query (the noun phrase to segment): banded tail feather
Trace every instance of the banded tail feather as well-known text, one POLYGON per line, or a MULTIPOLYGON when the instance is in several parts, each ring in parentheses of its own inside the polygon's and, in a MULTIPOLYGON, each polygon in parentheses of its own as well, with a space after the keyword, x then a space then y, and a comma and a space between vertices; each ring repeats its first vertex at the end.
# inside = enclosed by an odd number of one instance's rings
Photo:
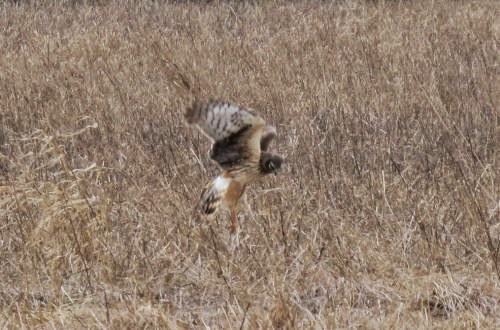
POLYGON ((212 181, 206 186, 201 195, 199 204, 201 209, 203 213, 208 214, 213 214, 218 208, 224 198, 224 196, 229 186, 231 179, 227 178, 223 178, 222 176, 218 176, 217 178, 212 181))

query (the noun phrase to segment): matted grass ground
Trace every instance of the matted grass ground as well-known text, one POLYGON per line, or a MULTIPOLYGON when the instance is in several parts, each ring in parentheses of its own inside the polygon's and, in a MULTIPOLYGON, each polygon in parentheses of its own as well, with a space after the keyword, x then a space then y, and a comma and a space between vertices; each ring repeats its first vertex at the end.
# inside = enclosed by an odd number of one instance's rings
POLYGON ((499 248, 500 244, 500 63, 499 59, 500 5, 496 0, 477 1, 337 1, 170 3, 123 1, 0 4, 0 328, 273 328, 500 328, 499 248), (196 98, 218 98, 255 109, 277 127, 279 136, 271 148, 287 159, 283 172, 249 188, 240 215, 239 246, 232 245, 227 214, 210 221, 197 214, 195 206, 203 185, 219 172, 208 157, 209 141, 182 121, 184 109, 196 98))

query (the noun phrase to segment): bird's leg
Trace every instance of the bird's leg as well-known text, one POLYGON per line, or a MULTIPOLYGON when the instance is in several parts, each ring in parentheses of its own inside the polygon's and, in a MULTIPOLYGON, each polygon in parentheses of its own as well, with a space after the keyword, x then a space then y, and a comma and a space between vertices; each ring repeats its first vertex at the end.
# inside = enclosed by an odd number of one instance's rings
POLYGON ((236 232, 238 225, 238 221, 237 216, 235 210, 231 210, 230 212, 231 224, 231 232, 232 234, 236 233, 236 232))

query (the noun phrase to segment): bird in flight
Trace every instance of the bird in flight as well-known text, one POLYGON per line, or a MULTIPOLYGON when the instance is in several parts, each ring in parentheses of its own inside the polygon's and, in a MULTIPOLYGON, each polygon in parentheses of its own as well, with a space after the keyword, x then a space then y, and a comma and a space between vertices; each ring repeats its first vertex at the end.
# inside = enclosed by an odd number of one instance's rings
POLYGON ((203 102, 196 101, 185 111, 185 119, 189 124, 197 126, 213 143, 209 157, 218 164, 223 172, 213 180, 208 183, 201 195, 199 206, 204 214, 212 214, 221 207, 229 210, 231 221, 231 232, 235 234, 238 224, 236 209, 239 200, 243 194, 247 185, 271 173, 276 174, 283 164, 283 158, 267 151, 271 141, 276 137, 276 130, 273 126, 267 125, 263 118, 249 110, 232 104, 215 101, 203 102))

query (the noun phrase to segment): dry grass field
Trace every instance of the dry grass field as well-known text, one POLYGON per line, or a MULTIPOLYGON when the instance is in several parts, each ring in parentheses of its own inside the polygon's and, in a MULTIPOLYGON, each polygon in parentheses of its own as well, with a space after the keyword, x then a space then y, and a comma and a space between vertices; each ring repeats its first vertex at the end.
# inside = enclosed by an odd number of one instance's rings
POLYGON ((439 328, 500 328, 500 4, 495 0, 451 1, 281 1, 181 3, 127 1, 0 3, 0 328, 181 328, 265 328, 439 328), (208 157, 209 140, 184 122, 183 113, 194 99, 216 98, 252 108, 277 127, 278 137, 270 148, 287 159, 282 172, 248 188, 241 208, 238 244, 230 236, 228 215, 223 212, 210 221, 200 215, 195 207, 203 186, 220 172, 208 157))

